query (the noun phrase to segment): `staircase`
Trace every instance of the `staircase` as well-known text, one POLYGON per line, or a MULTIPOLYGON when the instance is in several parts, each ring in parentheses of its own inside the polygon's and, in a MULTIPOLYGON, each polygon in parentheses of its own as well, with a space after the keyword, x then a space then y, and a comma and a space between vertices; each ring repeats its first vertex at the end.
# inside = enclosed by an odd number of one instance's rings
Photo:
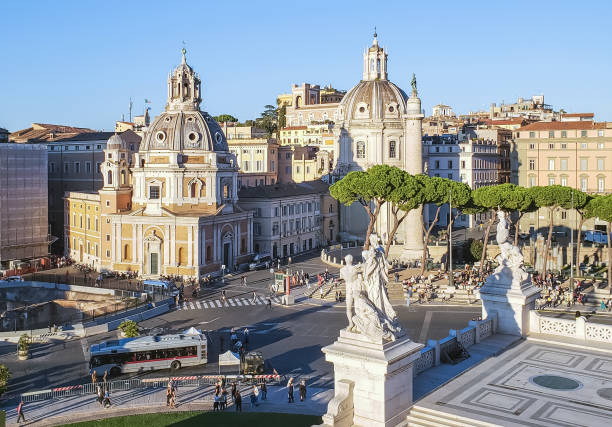
POLYGON ((416 405, 411 408, 406 420, 407 421, 406 426, 433 427, 442 427, 446 426, 451 427, 498 427, 498 425, 484 422, 448 413, 443 412, 436 410, 416 405))

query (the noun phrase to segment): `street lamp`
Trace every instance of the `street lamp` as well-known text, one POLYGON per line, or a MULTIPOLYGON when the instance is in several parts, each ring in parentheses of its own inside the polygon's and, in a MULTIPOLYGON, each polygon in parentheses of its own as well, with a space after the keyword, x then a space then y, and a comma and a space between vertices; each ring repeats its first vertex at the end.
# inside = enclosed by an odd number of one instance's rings
POLYGON ((453 268, 452 253, 452 196, 452 190, 453 189, 449 188, 449 220, 448 218, 449 224, 449 280, 449 286, 454 286, 453 268))
MULTIPOLYGON (((573 292, 574 266, 574 234, 575 222, 576 216, 574 212, 574 223, 571 228, 570 243, 571 261, 570 266, 570 292, 573 292)), ((574 197, 573 189, 572 187, 571 194, 571 210, 574 211, 574 197)), ((580 230, 577 231, 580 232, 580 230)))

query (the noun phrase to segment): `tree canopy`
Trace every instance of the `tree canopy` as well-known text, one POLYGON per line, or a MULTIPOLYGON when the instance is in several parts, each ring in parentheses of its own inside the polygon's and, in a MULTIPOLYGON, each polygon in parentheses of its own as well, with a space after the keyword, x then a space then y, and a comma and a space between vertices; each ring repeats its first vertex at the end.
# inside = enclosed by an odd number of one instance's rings
POLYGON ((215 121, 220 122, 230 122, 235 123, 239 121, 237 118, 229 114, 220 114, 222 115, 215 116, 213 117, 215 121))

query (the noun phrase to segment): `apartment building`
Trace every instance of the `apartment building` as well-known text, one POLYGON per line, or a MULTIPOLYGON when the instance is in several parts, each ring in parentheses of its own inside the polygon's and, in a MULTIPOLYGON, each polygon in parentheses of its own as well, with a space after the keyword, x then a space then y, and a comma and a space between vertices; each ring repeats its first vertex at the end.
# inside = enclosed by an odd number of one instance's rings
POLYGON ((291 94, 282 94, 278 96, 277 100, 280 106, 284 105, 286 108, 285 116, 287 126, 304 126, 314 122, 319 122, 336 121, 337 117, 337 107, 346 93, 345 91, 336 90, 330 86, 323 89, 318 85, 304 83, 300 85, 293 84, 291 94))
POLYGON ((48 228, 47 173, 47 154, 45 146, 29 144, 1 143, 0 148, 0 268, 10 268, 10 261, 42 257, 48 254, 49 247, 48 228))
POLYGON ((291 126, 280 129, 280 145, 313 145, 322 146, 332 150, 334 144, 333 127, 333 123, 312 123, 306 126, 291 126))
POLYGON ((312 181, 296 184, 279 184, 255 188, 243 188, 238 193, 240 208, 254 211, 253 220, 253 230, 254 252, 269 255, 275 257, 285 257, 301 253, 331 242, 335 239, 338 225, 338 212, 337 203, 329 194, 329 185, 321 181, 312 181))
POLYGON ((333 156, 332 152, 326 150, 322 150, 315 146, 306 146, 293 145, 289 146, 280 146, 278 152, 278 162, 279 166, 278 175, 278 182, 283 183, 297 183, 316 180, 330 174, 333 168, 333 156))
MULTIPOLYGON (((612 122, 577 121, 567 121, 537 122, 522 127, 513 133, 516 146, 516 158, 518 173, 518 184, 527 187, 553 185, 569 186, 588 193, 605 194, 612 191, 612 122)), ((523 232, 534 231, 547 226, 549 216, 547 210, 523 217, 520 227, 523 232)), ((575 223, 574 212, 559 210, 554 220, 559 226, 569 226, 575 223)), ((584 225, 587 229, 594 226, 591 222, 584 225)))
POLYGON ((275 139, 269 138, 240 138, 228 139, 228 145, 229 149, 236 157, 239 166, 238 183, 238 188, 269 185, 275 184, 278 180, 278 155, 279 147, 275 139))

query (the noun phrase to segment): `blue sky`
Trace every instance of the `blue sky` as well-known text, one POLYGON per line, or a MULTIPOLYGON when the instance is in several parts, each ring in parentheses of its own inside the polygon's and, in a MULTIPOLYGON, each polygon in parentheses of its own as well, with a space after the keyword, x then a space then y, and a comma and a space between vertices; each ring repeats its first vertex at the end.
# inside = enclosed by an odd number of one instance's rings
POLYGON ((389 78, 407 91, 412 73, 416 73, 423 106, 429 115, 432 106, 443 101, 459 113, 488 108, 489 104, 544 93, 546 102, 570 112, 594 111, 596 120, 612 120, 612 1, 419 1, 310 1, 306 2, 248 1, 221 2, 187 1, 47 1, 7 0, 0 2, 0 42, 2 58, 0 69, 0 126, 12 131, 27 127, 32 122, 54 123, 108 130, 128 111, 129 97, 133 97, 135 114, 142 114, 144 98, 150 98, 153 116, 164 109, 167 73, 179 63, 182 41, 186 42, 188 62, 200 73, 203 83, 203 109, 213 114, 230 113, 243 120, 255 117, 281 93, 288 92, 292 83, 308 82, 348 89, 361 79, 362 50, 371 43, 373 26, 377 26, 380 43, 389 50, 389 78))

